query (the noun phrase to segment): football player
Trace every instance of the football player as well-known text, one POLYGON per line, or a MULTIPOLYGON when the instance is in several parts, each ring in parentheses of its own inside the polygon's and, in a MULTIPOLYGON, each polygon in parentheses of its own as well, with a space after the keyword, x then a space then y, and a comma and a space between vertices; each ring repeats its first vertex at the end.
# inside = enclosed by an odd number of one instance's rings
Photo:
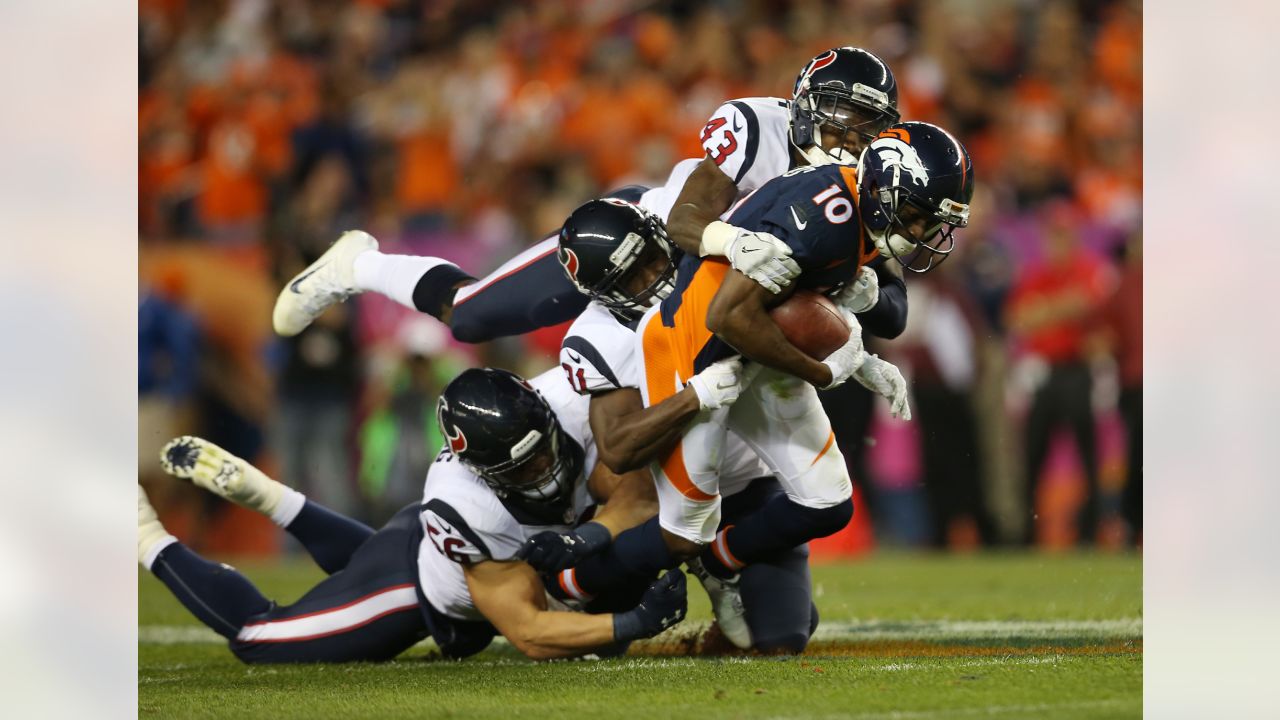
MULTIPOLYGON (((782 301, 721 261, 685 255, 679 262, 673 289, 659 306, 651 307, 635 326, 642 405, 657 409, 688 392, 686 379, 736 353, 765 366, 731 406, 702 412, 648 448, 674 447, 652 465, 659 496, 658 532, 627 532, 602 553, 575 569, 575 580, 583 587, 608 587, 628 571, 624 557, 679 560, 697 555, 704 570, 725 580, 751 564, 843 528, 852 514, 850 478, 814 389, 836 386, 851 378, 891 400, 893 414, 909 418, 905 382, 895 367, 862 350, 861 330, 851 308, 865 302, 856 283, 868 261, 879 255, 921 272, 929 269, 951 252, 954 229, 967 223, 974 173, 966 150, 949 134, 932 124, 902 123, 885 131, 863 152, 857 169, 839 165, 800 168, 770 182, 735 208, 730 218, 748 228, 766 229, 790 244, 803 270, 795 284, 832 296, 850 325, 849 341, 825 360, 815 360, 794 347, 771 320, 767 310, 782 301), (732 524, 722 522, 721 462, 729 454, 725 428, 744 439, 786 490, 732 524)), ((628 442, 624 428, 638 410, 635 397, 614 393, 617 403, 596 425, 597 441, 604 448, 628 442)), ((586 348, 567 339, 563 360, 571 348, 585 360, 586 348)), ((587 376, 566 363, 573 378, 587 376)))
MULTIPOLYGON (((574 390, 590 397, 590 419, 603 462, 615 470, 645 468, 648 461, 665 453, 699 414, 729 406, 736 398, 742 384, 737 359, 714 363, 693 378, 683 390, 648 409, 642 405, 634 328, 645 310, 669 295, 675 286, 678 251, 670 243, 661 220, 642 206, 608 198, 588 202, 574 211, 564 223, 557 255, 567 276, 591 302, 569 329, 561 348, 562 365, 574 390)), ((769 652, 800 652, 817 625, 817 612, 811 600, 806 548, 793 547, 747 569, 741 582, 721 580, 707 573, 696 558, 688 565, 707 590, 722 632, 733 645, 769 652)), ((572 596, 581 598, 605 590, 618 579, 601 586, 588 568, 585 586, 572 568, 608 546, 606 538, 596 540, 582 531, 587 525, 564 538, 551 531, 532 536, 525 546, 524 556, 531 565, 545 572, 560 572, 560 586, 572 596)), ((751 512, 782 491, 753 452, 731 433, 720 461, 719 474, 728 523, 751 512)), ((624 552, 617 560, 633 577, 652 578, 662 569, 679 564, 667 554, 657 557, 633 557, 624 552)), ((630 533, 659 534, 656 518, 630 533)), ((654 547, 654 543, 622 541, 624 547, 654 547)))
POLYGON ((588 423, 586 401, 566 388, 558 369, 527 382, 510 372, 485 368, 465 370, 444 389, 438 405, 439 423, 449 442, 428 474, 423 501, 402 509, 378 532, 322 507, 206 440, 187 436, 170 442, 162 452, 163 469, 233 502, 265 514, 301 542, 328 577, 290 606, 271 602, 233 568, 202 559, 164 530, 139 486, 139 559, 199 620, 228 639, 232 652, 246 663, 329 662, 390 659, 429 635, 449 658, 479 653, 499 632, 531 659, 620 652, 631 640, 651 636, 683 619, 686 605, 684 576, 673 570, 650 584, 624 586, 609 601, 617 612, 575 613, 549 599, 535 570, 514 557, 527 537, 542 530, 566 531, 592 512, 594 502, 608 501, 590 523, 611 536, 653 514, 651 483, 647 473, 615 475, 598 462, 588 423))
MULTIPOLYGON (((730 100, 718 108, 701 131, 704 159, 679 162, 662 189, 666 211, 656 213, 666 221, 672 242, 694 256, 725 257, 730 265, 774 293, 781 293, 798 271, 789 247, 767 232, 750 230, 718 220, 733 202, 794 167, 854 161, 870 138, 898 120, 896 79, 883 60, 861 48, 843 47, 829 50, 812 59, 797 77, 790 100, 762 97, 730 100)), ((441 258, 382 254, 374 237, 357 230, 341 236, 327 252, 291 280, 280 293, 273 312, 274 330, 285 337, 298 334, 329 306, 360 292, 375 291, 409 308, 433 315, 450 326, 456 340, 479 343, 569 321, 583 311, 588 301, 567 280, 555 258, 557 231, 513 258, 480 281, 441 258)), ((877 271, 862 282, 876 282, 884 299, 860 319, 867 330, 883 337, 896 337, 905 326, 906 298, 902 278, 891 266, 872 264, 877 271)), ((608 195, 636 203, 646 188, 631 185, 608 195)))

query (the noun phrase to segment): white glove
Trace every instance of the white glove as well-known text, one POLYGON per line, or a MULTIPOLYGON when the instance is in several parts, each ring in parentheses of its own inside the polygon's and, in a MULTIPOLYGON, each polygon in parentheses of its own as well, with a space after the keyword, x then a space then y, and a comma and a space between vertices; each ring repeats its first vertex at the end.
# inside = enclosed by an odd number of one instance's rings
POLYGON ((856 279, 841 290, 834 298, 837 304, 855 313, 866 312, 875 306, 878 301, 879 295, 878 279, 875 271, 868 267, 862 266, 856 279))
POLYGON ((693 387, 703 410, 713 410, 728 406, 738 399, 744 385, 742 360, 735 357, 714 363, 690 379, 687 384, 693 387))
POLYGON ((850 327, 850 335, 847 343, 835 351, 822 361, 830 370, 832 374, 832 381, 821 389, 825 390, 839 386, 849 379, 862 365, 867 354, 864 350, 861 334, 861 327, 853 313, 844 308, 840 308, 842 314, 850 327))
POLYGON ((755 281, 775 295, 783 291, 800 272, 799 265, 789 256, 793 253, 790 247, 770 233, 749 231, 720 221, 714 221, 704 230, 699 252, 703 255, 721 255, 728 258, 732 267, 755 281))
POLYGON ((891 416, 910 422, 912 416, 908 403, 907 385, 903 376, 896 366, 872 354, 866 354, 864 362, 854 374, 857 381, 869 390, 887 399, 891 404, 891 416))

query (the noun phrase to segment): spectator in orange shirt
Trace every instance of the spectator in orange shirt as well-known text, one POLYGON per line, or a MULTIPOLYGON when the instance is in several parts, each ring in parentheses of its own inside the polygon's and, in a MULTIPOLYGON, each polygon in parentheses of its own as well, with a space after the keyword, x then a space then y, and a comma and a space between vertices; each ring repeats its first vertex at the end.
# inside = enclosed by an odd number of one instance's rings
POLYGON ((1087 483, 1087 497, 1077 519, 1079 541, 1086 544, 1094 541, 1097 527, 1098 467, 1094 417, 1091 403, 1092 385, 1091 370, 1085 359, 1085 342, 1092 320, 1106 295, 1106 268, 1100 260, 1079 246, 1079 213, 1064 203, 1047 206, 1045 260, 1024 270, 1015 283, 1006 309, 1007 323, 1012 335, 1020 341, 1024 351, 1042 360, 1047 367, 1047 375, 1036 390, 1025 426, 1025 490, 1027 521, 1023 540, 1030 545, 1035 539, 1035 490, 1046 460, 1053 432, 1064 425, 1072 431, 1087 483))

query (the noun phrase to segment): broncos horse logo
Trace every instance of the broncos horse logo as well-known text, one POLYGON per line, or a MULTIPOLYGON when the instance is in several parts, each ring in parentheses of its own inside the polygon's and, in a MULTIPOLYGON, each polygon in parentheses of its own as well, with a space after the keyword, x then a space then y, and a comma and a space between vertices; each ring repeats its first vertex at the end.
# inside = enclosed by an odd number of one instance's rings
POLYGON ((906 131, 894 128, 881 133, 868 149, 877 154, 884 170, 894 170, 896 174, 905 170, 912 182, 926 188, 930 181, 928 172, 915 149, 909 143, 910 138, 906 131))

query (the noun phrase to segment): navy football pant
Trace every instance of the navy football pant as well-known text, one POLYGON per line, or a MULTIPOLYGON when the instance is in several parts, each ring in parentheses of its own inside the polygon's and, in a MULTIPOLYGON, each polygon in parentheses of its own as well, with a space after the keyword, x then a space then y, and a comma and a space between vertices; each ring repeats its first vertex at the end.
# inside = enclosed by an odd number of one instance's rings
POLYGON ((416 556, 421 537, 417 503, 402 509, 382 528, 352 548, 354 521, 330 512, 308 512, 320 508, 311 502, 299 517, 306 517, 305 531, 295 534, 303 543, 323 536, 327 517, 330 535, 345 538, 338 543, 328 542, 312 554, 325 557, 329 566, 343 566, 292 604, 281 606, 264 598, 247 579, 228 566, 207 562, 179 543, 162 551, 151 569, 198 618, 229 639, 231 651, 245 663, 280 663, 372 661, 391 659, 430 634, 417 581, 416 556), (344 564, 338 559, 343 544, 352 551, 344 564))
MULTIPOLYGON (((524 251, 478 282, 458 289, 452 300, 453 309, 450 327, 456 340, 468 343, 486 342, 501 337, 517 336, 573 320, 584 311, 589 301, 569 280, 557 257, 559 228, 542 241, 524 251)), ((647 188, 634 185, 613 190, 607 196, 636 203, 647 188)), ((414 297, 438 297, 440 288, 419 287, 414 297)), ((440 275, 438 282, 451 285, 457 281, 457 275, 440 275)), ((419 283, 431 284, 434 280, 429 272, 419 283)), ((426 313, 432 309, 419 307, 426 313)))

